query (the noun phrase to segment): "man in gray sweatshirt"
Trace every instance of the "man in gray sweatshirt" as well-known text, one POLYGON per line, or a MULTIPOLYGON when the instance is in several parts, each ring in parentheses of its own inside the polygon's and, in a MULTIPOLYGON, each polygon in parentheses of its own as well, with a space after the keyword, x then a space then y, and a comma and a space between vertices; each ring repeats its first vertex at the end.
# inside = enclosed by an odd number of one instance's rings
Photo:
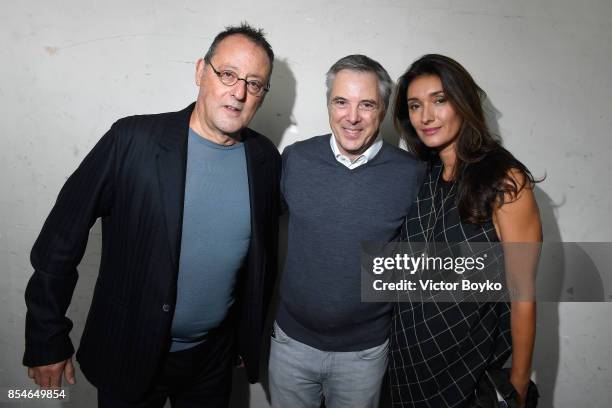
POLYGON ((280 301, 272 338, 269 368, 272 407, 319 407, 323 397, 327 408, 347 407, 354 408, 378 406, 381 384, 387 365, 387 350, 391 305, 384 303, 366 303, 361 301, 360 281, 361 241, 387 242, 395 237, 419 189, 425 167, 408 153, 382 140, 378 130, 388 108, 392 84, 389 75, 379 63, 363 55, 350 55, 339 60, 329 70, 326 77, 329 120, 332 133, 295 143, 284 150, 281 188, 289 213, 288 251, 280 289, 280 301))

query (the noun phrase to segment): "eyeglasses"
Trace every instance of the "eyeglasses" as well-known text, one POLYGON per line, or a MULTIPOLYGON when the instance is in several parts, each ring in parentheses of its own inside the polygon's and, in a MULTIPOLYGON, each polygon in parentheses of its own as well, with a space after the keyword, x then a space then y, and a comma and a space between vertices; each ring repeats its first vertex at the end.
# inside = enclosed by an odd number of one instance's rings
POLYGON ((207 62, 222 83, 227 86, 233 86, 240 80, 245 82, 247 91, 252 95, 257 96, 261 96, 265 92, 269 91, 270 87, 270 84, 264 85, 259 81, 257 80, 245 78, 240 78, 237 73, 231 70, 223 70, 219 71, 213 66, 211 62, 204 60, 207 62))

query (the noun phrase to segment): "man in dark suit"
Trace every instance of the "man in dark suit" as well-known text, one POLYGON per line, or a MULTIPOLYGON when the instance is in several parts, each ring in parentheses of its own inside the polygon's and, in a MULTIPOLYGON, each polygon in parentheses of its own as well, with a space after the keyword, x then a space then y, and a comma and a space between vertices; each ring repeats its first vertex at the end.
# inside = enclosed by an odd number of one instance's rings
POLYGON ((280 158, 276 147, 263 136, 247 128, 268 90, 274 55, 261 31, 244 24, 220 32, 196 67, 197 102, 179 112, 128 117, 117 121, 96 145, 65 184, 32 250, 31 261, 35 271, 26 288, 26 346, 23 362, 28 368, 28 374, 41 387, 60 387, 63 374, 68 383, 74 383, 73 346, 68 334, 73 325, 65 315, 77 280, 77 266, 83 256, 90 228, 99 216, 102 220, 102 251, 100 269, 89 314, 76 357, 85 376, 97 388, 100 407, 162 407, 168 397, 174 407, 222 407, 228 404, 231 385, 231 368, 238 354, 243 360, 251 383, 258 379, 260 342, 267 307, 275 277, 277 255, 280 158))

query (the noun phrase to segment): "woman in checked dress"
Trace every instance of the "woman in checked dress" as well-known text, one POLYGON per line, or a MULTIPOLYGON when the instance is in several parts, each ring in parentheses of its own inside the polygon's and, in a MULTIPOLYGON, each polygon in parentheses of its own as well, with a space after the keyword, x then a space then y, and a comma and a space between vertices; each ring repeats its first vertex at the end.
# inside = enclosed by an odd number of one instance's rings
MULTIPOLYGON (((540 242, 542 238, 540 216, 533 192, 534 180, 528 169, 494 139, 485 122, 482 104, 485 95, 462 65, 446 56, 430 54, 414 62, 399 80, 394 109, 394 124, 403 134, 410 150, 429 165, 428 174, 402 230, 403 240, 411 242, 439 243, 478 242, 540 242)), ((389 369, 393 407, 472 407, 477 386, 488 367, 501 367, 511 354, 510 382, 514 386, 519 406, 524 406, 531 372, 531 364, 535 335, 535 301, 502 302, 398 302, 395 308, 391 331, 389 369)))

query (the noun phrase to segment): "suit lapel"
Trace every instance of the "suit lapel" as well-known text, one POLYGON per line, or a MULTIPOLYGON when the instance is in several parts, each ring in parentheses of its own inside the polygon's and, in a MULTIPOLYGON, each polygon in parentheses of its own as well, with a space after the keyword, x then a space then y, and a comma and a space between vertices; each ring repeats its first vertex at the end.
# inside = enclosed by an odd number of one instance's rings
POLYGON ((187 145, 189 122, 194 103, 182 111, 169 115, 164 129, 159 136, 159 148, 157 156, 157 170, 166 229, 168 234, 170 253, 177 271, 180 251, 184 202, 187 155, 187 145))
MULTIPOLYGON (((195 104, 193 104, 182 111, 170 115, 163 131, 159 137, 159 148, 157 156, 157 170, 166 228, 168 236, 170 253, 177 269, 181 244, 182 222, 184 202, 187 156, 187 143, 189 127, 189 120, 195 104)), ((256 243, 260 228, 258 223, 262 218, 266 197, 262 189, 266 182, 266 174, 263 164, 266 158, 265 154, 256 137, 252 136, 251 132, 248 128, 243 131, 248 178, 251 213, 252 245, 256 243)))
POLYGON ((265 161, 266 157, 256 137, 252 136, 250 129, 246 128, 243 132, 243 141, 245 145, 245 153, 246 157, 249 186, 249 191, 251 211, 251 225, 252 231, 251 246, 256 243, 260 228, 258 223, 262 218, 264 204, 267 197, 262 191, 262 187, 266 182, 265 178, 266 176, 263 164, 265 161))

